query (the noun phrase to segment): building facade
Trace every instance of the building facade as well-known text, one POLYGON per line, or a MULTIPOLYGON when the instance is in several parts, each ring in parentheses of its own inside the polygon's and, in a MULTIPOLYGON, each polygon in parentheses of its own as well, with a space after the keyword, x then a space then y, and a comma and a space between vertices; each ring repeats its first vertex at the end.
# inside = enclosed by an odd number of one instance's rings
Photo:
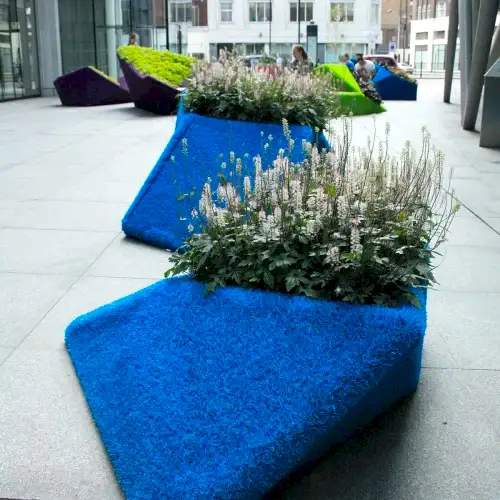
MULTIPOLYGON (((413 13, 414 19, 411 23, 410 51, 411 61, 417 72, 444 72, 447 48, 449 19, 448 15, 449 11, 449 0, 430 0, 426 2, 419 0, 415 5, 413 13)), ((460 43, 458 38, 457 43, 455 61, 455 70, 459 70, 459 53, 460 43)), ((497 16, 496 25, 498 27, 500 21, 500 17, 497 16)))
POLYGON ((301 43, 305 45, 307 25, 314 22, 318 27, 318 47, 317 58, 322 62, 336 62, 342 53, 373 52, 382 39, 381 26, 381 0, 301 0, 300 9, 298 0, 0 0, 0 101, 44 95, 54 95, 53 81, 60 75, 84 66, 94 66, 114 77, 119 77, 119 67, 115 49, 128 42, 130 33, 135 32, 140 45, 164 49, 211 58, 216 56, 221 48, 236 49, 242 54, 268 53, 290 57, 294 44, 301 43))
POLYGON ((413 0, 383 0, 381 18, 382 42, 377 48, 378 53, 386 53, 397 54, 401 56, 401 60, 407 60, 409 55, 410 37, 410 24, 413 18, 413 0))
POLYGON ((194 26, 189 29, 188 38, 188 52, 202 54, 207 58, 215 58, 221 48, 235 49, 240 53, 247 55, 265 53, 290 57, 293 46, 298 43, 306 45, 306 32, 308 24, 313 23, 318 26, 318 59, 322 62, 337 62, 340 55, 346 53, 353 54, 357 52, 373 52, 377 44, 381 42, 381 0, 301 0, 299 10, 299 2, 295 0, 205 0, 208 7, 207 26, 194 26))

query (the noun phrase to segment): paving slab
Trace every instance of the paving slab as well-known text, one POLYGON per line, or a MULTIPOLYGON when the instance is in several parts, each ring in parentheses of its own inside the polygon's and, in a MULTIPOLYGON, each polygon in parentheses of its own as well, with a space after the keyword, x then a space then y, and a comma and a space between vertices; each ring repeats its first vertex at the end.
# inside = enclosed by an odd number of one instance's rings
POLYGON ((22 229, 0 229, 0 272, 81 275, 107 247, 117 235, 113 232, 98 232, 22 229))
POLYGON ((21 349, 33 349, 37 350, 44 349, 65 349, 64 338, 65 328, 78 316, 91 311, 103 305, 133 293, 152 284, 158 280, 150 279, 108 278, 85 276, 78 280, 58 303, 48 313, 37 325, 21 345, 21 349))
MULTIPOLYGON (((17 347, 33 328, 69 289, 75 280, 74 276, 54 276, 38 274, 24 274, 0 273, 0 347, 17 347)), ((0 362, 2 357, 0 353, 0 362)))
MULTIPOLYGON (((466 377, 461 370, 424 369, 420 386, 415 395, 385 415, 346 445, 334 452, 303 479, 282 492, 273 496, 271 500, 330 500, 334 499, 351 500, 454 500, 458 499, 497 500, 500 489, 500 456, 498 452, 499 438, 483 408, 477 404, 475 395, 466 384, 466 377)), ((491 409, 499 411, 497 405, 491 409)))

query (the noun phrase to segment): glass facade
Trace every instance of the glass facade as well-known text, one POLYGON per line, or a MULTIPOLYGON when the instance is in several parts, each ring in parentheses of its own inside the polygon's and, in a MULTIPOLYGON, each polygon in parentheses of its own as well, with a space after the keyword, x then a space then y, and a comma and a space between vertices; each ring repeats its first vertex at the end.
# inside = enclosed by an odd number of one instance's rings
POLYGON ((94 66, 114 77, 118 77, 119 70, 116 57, 116 47, 127 44, 131 33, 136 33, 136 44, 161 49, 168 48, 175 52, 187 52, 187 26, 200 23, 198 7, 190 0, 120 0, 58 0, 62 65, 63 74, 87 65, 94 66), (166 5, 170 6, 167 16, 166 5), (167 18, 169 27, 167 31, 167 18))
POLYGON ((37 55, 38 56, 35 11, 35 0, 0 0, 0 102, 15 99, 40 95, 40 82, 37 55))

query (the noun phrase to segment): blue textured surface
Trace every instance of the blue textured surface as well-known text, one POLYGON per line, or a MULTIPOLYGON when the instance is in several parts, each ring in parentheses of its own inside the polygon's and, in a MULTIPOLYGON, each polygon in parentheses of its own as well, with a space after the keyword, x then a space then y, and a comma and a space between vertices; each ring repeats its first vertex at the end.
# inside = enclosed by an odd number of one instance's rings
POLYGON ((373 79, 373 82, 383 101, 390 100, 417 100, 417 96, 418 84, 410 82, 401 77, 394 74, 386 68, 377 65, 377 72, 373 79))
MULTIPOLYGON (((189 216, 192 207, 197 207, 203 185, 210 176, 215 182, 223 161, 229 163, 229 152, 233 151, 237 157, 243 158, 245 154, 249 153, 248 168, 253 174, 252 158, 259 154, 270 161, 276 158, 278 149, 287 147, 281 125, 225 120, 205 117, 191 113, 186 113, 181 108, 178 113, 176 129, 164 151, 122 221, 122 229, 126 234, 162 248, 176 249, 182 245, 187 234, 187 222, 179 218, 189 216), (193 186, 196 190, 194 197, 185 199, 181 202, 176 201, 179 195, 192 192, 193 186), (264 145, 269 135, 273 136, 272 147, 269 153, 265 153, 264 145), (185 137, 188 142, 188 155, 182 153, 182 141, 185 137), (171 156, 175 156, 175 168, 172 163, 171 156), (219 158, 221 154, 225 155, 223 160, 219 158)), ((317 136, 309 126, 291 126, 290 129, 296 145, 292 155, 292 161, 299 161, 303 159, 301 143, 304 138, 311 143, 317 136)), ((319 138, 319 148, 330 147, 322 133, 319 138)))
POLYGON ((76 319, 66 330, 66 343, 91 410, 124 492, 129 500, 194 500, 199 499, 256 500, 292 471, 319 457, 333 445, 342 442, 357 428, 364 425, 399 399, 415 390, 419 380, 422 345, 426 322, 426 311, 408 307, 391 309, 374 306, 358 306, 235 288, 222 289, 205 299, 202 284, 186 278, 161 281, 130 296, 76 319))

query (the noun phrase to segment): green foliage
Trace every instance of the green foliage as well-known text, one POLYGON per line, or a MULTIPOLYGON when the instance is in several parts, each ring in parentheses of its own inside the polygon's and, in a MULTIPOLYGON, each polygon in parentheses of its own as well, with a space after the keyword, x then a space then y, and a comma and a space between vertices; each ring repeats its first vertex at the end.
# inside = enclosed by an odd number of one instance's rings
POLYGON ((99 74, 108 80, 118 85, 119 85, 119 82, 114 78, 101 71, 95 67, 93 66, 89 66, 90 69, 99 74))
POLYGON ((280 123, 284 118, 291 124, 307 125, 323 131, 331 118, 338 115, 338 101, 335 91, 330 82, 321 77, 284 70, 275 77, 271 77, 264 72, 259 72, 246 67, 235 55, 224 55, 219 62, 212 64, 201 62, 195 66, 187 87, 188 92, 184 99, 184 104, 187 110, 201 115, 227 119, 269 123, 280 123))
POLYGON ((194 221, 189 221, 191 231, 194 223, 201 225, 201 233, 190 235, 183 253, 173 254, 174 267, 165 274, 169 276, 190 272, 206 285, 208 293, 220 286, 235 285, 360 304, 377 304, 391 306, 407 303, 420 306, 414 290, 435 283, 432 260, 439 245, 443 242, 458 207, 453 205, 453 196, 442 190, 443 156, 431 148, 428 132, 423 132, 423 149, 419 155, 407 142, 399 158, 390 158, 386 138, 377 149, 370 143, 366 149, 352 154, 350 125, 343 119, 342 133, 333 137, 336 153, 318 150, 309 144, 302 145, 309 158, 300 165, 290 163, 288 155, 294 145, 286 123, 284 129, 290 145, 288 151, 280 151, 277 158, 263 168, 262 158, 256 156, 251 175, 241 159, 234 158, 226 165, 214 190, 210 180, 205 184, 198 211, 193 211, 194 221))
POLYGON ((167 83, 172 86, 177 87, 188 78, 191 72, 194 59, 183 55, 177 54, 167 51, 161 51, 151 48, 136 46, 122 46, 117 50, 118 56, 135 67, 135 69, 144 75, 148 75, 167 83))

